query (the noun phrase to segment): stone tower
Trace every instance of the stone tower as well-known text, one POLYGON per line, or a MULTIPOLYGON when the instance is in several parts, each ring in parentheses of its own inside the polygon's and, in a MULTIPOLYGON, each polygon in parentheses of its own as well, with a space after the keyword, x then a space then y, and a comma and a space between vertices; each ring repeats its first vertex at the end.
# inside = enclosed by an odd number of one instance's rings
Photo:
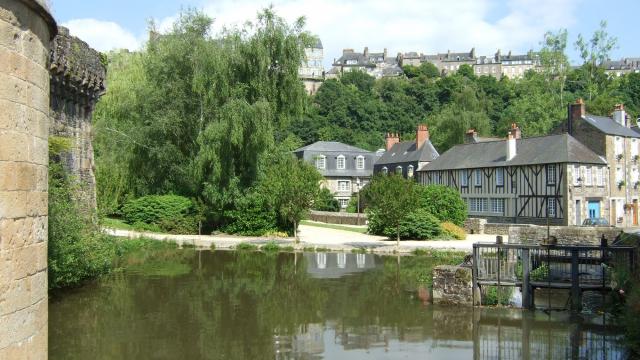
POLYGON ((49 46, 51 38, 56 35, 57 27, 44 0, 0 0, 0 359, 47 359, 47 353, 47 197, 48 133, 50 99, 49 94, 49 46))

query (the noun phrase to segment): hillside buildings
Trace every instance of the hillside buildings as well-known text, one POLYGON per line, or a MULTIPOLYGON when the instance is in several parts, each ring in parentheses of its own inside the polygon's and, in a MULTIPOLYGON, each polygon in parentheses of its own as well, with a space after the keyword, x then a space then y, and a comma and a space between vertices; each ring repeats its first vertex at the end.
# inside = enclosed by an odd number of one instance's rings
POLYGON ((325 74, 323 63, 324 58, 322 42, 318 39, 316 43, 311 47, 305 49, 305 60, 301 65, 298 72, 299 76, 302 80, 306 90, 310 94, 315 94, 315 93, 323 82, 325 74))
POLYGON ((322 186, 329 189, 340 203, 341 208, 345 209, 352 197, 363 187, 369 182, 372 176, 374 164, 379 156, 376 153, 338 142, 320 141, 301 148, 294 151, 295 156, 315 166, 324 178, 322 186))
POLYGON ((419 124, 416 130, 416 139, 412 141, 408 141, 400 142, 400 136, 396 133, 387 133, 385 151, 377 161, 374 166, 374 173, 393 173, 400 174, 406 178, 413 178, 417 172, 430 162, 436 159, 439 155, 437 151, 431 142, 428 127, 424 124, 419 124))
POLYGON ((377 53, 369 52, 368 47, 365 47, 362 53, 356 52, 352 49, 344 49, 341 57, 334 61, 332 70, 330 76, 338 76, 346 71, 360 70, 376 78, 387 77, 394 77, 403 74, 396 57, 389 57, 386 47, 382 52, 377 53))
POLYGON ((608 75, 618 77, 626 74, 633 73, 640 73, 640 58, 636 57, 634 58, 623 58, 619 60, 609 60, 603 63, 603 67, 605 71, 608 75))

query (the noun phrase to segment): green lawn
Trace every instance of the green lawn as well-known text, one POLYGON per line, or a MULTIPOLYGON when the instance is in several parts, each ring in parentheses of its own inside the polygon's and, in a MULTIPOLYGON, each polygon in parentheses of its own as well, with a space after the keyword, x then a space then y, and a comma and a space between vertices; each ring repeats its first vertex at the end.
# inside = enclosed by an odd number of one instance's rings
POLYGON ((104 227, 115 229, 126 230, 134 230, 134 228, 130 225, 119 219, 117 219, 105 217, 105 218, 101 219, 101 225, 104 227))
POLYGON ((305 225, 319 227, 347 231, 365 234, 367 231, 366 227, 359 227, 361 228, 354 227, 335 224, 320 223, 316 222, 312 222, 307 220, 303 220, 300 224, 305 225))

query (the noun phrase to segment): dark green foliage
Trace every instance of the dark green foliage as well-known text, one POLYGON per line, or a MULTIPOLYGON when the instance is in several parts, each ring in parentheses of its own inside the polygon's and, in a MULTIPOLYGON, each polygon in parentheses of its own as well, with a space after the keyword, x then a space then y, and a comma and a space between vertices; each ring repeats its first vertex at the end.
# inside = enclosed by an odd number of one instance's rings
MULTIPOLYGON (((417 209, 404 216, 400 224, 400 239, 421 240, 432 239, 441 235, 442 231, 439 220, 428 212, 422 209, 417 209)), ((369 232, 373 234, 387 236, 393 238, 396 234, 396 229, 392 226, 387 226, 375 212, 370 212, 368 220, 369 222, 369 232)))
POLYGON ((330 190, 326 188, 322 188, 319 192, 317 197, 313 204, 313 209, 319 211, 323 211, 336 212, 340 211, 340 205, 338 201, 334 197, 330 190))
POLYGON ((48 237, 48 272, 50 289, 77 285, 86 280, 107 272, 111 269, 111 264, 115 254, 115 248, 110 237, 101 235, 93 225, 89 216, 81 212, 74 198, 77 187, 74 181, 68 177, 61 164, 51 161, 49 169, 48 237))
POLYGON ((433 215, 442 222, 451 222, 461 227, 467 217, 467 208, 460 195, 455 189, 441 185, 429 185, 427 186, 421 186, 417 188, 418 198, 417 206, 433 215))
POLYGON ((249 236, 260 236, 278 229, 278 224, 277 213, 269 208, 266 197, 256 192, 253 192, 245 196, 237 198, 233 210, 225 211, 225 217, 228 224, 222 230, 227 233, 249 236))
POLYGON ((155 225, 163 231, 171 233, 182 234, 190 234, 197 233, 198 229, 198 219, 193 202, 189 199, 181 196, 173 195, 150 195, 128 201, 122 208, 123 219, 128 223, 138 227, 143 226, 139 224, 155 225))
POLYGON ((487 286, 484 292, 483 303, 483 305, 502 305, 504 306, 509 305, 511 297, 515 288, 511 286, 487 286))
POLYGON ((254 251, 258 249, 258 246, 253 244, 247 243, 241 243, 237 245, 235 249, 239 251, 254 251))

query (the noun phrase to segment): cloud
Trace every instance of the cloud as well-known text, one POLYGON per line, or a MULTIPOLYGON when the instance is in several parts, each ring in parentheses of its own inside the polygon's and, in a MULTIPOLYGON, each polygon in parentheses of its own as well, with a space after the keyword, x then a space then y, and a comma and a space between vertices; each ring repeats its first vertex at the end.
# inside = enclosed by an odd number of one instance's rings
POLYGON ((360 52, 367 45, 371 51, 380 51, 387 47, 390 54, 409 51, 429 53, 452 51, 468 51, 475 46, 477 54, 492 55, 498 48, 505 52, 511 50, 522 53, 538 46, 545 31, 571 26, 575 21, 573 15, 580 0, 512 0, 508 2, 501 0, 354 0, 274 0, 266 1, 244 0, 204 0, 203 11, 215 19, 214 30, 219 30, 222 25, 242 25, 245 21, 254 19, 259 10, 273 4, 276 12, 290 22, 304 15, 307 20, 307 29, 322 39, 325 55, 325 67, 341 54, 343 48, 354 48, 360 52))
POLYGON ((78 37, 86 42, 96 50, 104 52, 115 49, 121 49, 125 48, 131 50, 139 49, 142 43, 142 39, 138 38, 132 33, 114 22, 97 20, 95 19, 87 18, 85 19, 76 19, 60 24, 63 26, 69 28, 70 34, 78 37))

